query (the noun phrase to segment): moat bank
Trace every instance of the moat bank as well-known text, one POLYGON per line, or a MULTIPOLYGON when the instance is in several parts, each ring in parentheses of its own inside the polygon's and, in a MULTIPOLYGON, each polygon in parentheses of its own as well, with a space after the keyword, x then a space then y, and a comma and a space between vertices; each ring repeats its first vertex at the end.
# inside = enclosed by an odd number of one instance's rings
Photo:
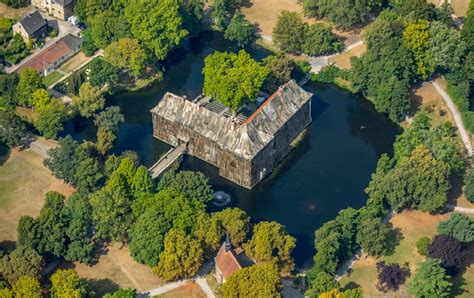
MULTIPOLYGON (((317 84, 309 82, 304 88, 314 93, 312 105, 313 122, 297 147, 269 177, 250 191, 235 185, 218 176, 217 169, 201 161, 191 157, 185 157, 182 168, 201 171, 208 175, 215 191, 223 191, 231 195, 231 201, 227 206, 235 206, 243 209, 252 217, 253 221, 268 220, 275 220, 286 226, 288 231, 298 239, 295 254, 298 267, 311 259, 314 253, 313 246, 314 230, 335 216, 339 210, 351 206, 356 208, 362 206, 367 199, 363 191, 367 185, 375 168, 378 157, 385 152, 390 152, 398 127, 375 111, 369 102, 334 86, 317 84)), ((189 42, 185 49, 175 52, 167 68, 164 80, 144 90, 118 93, 108 97, 108 104, 120 106, 125 117, 125 123, 121 125, 115 150, 119 152, 125 150, 136 150, 144 164, 151 165, 168 150, 169 146, 152 137, 151 110, 167 91, 192 98, 200 94, 203 81, 201 72, 205 57, 214 50, 237 50, 233 46, 224 40, 220 34, 207 32, 189 42)), ((66 133, 71 133, 76 139, 94 139, 95 129, 90 121, 77 119, 70 122, 66 133)), ((269 54, 260 48, 252 53, 257 58, 261 58, 269 54)), ((225 207, 210 206, 216 210, 225 207)))

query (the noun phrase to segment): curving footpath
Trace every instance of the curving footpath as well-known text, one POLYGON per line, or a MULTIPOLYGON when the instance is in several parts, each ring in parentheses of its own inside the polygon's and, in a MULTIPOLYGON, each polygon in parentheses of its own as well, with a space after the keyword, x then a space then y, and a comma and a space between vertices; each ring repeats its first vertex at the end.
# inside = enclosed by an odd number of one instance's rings
POLYGON ((434 86, 438 93, 443 99, 452 114, 461 137, 463 143, 469 156, 473 155, 472 154, 472 147, 469 134, 465 128, 463 122, 462 117, 456 106, 449 95, 433 80, 429 82, 434 86))

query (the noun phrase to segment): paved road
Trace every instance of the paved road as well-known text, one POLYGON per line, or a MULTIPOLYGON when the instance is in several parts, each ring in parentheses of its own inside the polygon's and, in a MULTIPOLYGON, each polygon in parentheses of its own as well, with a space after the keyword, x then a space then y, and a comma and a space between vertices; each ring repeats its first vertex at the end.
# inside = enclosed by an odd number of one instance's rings
POLYGON ((463 122, 462 117, 456 106, 450 97, 433 79, 430 83, 432 84, 443 99, 452 114, 461 137, 463 143, 466 149, 469 156, 473 155, 472 154, 472 147, 469 134, 465 128, 463 122))
POLYGON ((15 71, 19 68, 38 55, 45 49, 61 38, 68 34, 78 35, 80 31, 77 27, 73 25, 66 21, 59 20, 47 15, 46 13, 40 11, 43 17, 49 21, 47 22, 52 22, 57 23, 59 30, 58 36, 52 39, 49 39, 41 49, 34 50, 29 56, 22 60, 19 63, 5 69, 6 73, 10 73, 15 71))

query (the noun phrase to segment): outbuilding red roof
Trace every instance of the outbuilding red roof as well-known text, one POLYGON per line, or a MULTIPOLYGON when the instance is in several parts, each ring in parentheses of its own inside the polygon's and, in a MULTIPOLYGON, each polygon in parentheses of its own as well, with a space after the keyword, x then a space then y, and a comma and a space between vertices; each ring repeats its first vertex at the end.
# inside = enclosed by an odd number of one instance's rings
POLYGON ((234 249, 226 249, 226 248, 225 244, 223 244, 220 249, 216 257, 215 258, 216 265, 222 273, 224 276, 226 278, 232 274, 242 269, 242 267, 235 254, 233 250, 234 249))

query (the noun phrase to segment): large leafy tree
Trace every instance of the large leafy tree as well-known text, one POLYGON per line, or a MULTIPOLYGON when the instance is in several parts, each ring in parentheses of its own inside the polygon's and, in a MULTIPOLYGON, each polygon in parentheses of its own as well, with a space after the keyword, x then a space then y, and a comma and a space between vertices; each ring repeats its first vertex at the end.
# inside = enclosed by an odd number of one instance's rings
POLYGON ((407 207, 417 208, 426 212, 433 212, 443 208, 447 200, 447 192, 450 186, 448 178, 449 173, 447 165, 441 161, 437 161, 429 151, 423 145, 419 145, 408 158, 402 159, 398 165, 387 173, 376 186, 369 187, 368 191, 370 195, 374 193, 386 198, 389 204, 396 210, 400 210, 407 207))
POLYGON ((30 68, 25 68, 20 72, 19 80, 18 84, 16 88, 16 96, 18 104, 24 106, 32 106, 32 95, 35 90, 43 87, 41 79, 38 73, 34 69, 30 68))
POLYGON ((468 243, 474 240, 474 220, 470 218, 466 215, 457 213, 452 213, 449 219, 445 221, 439 222, 437 229, 438 233, 442 235, 450 235, 458 240, 462 242, 468 243))
POLYGON ((436 235, 428 248, 428 257, 435 258, 440 260, 447 273, 454 276, 465 263, 466 259, 466 252, 463 247, 461 242, 455 238, 449 235, 436 235))
POLYGON ((469 51, 474 51, 474 5, 471 0, 470 5, 470 6, 464 21, 464 24, 461 31, 461 36, 463 40, 466 44, 469 51))
POLYGON ((5 279, 11 284, 15 284, 22 276, 30 276, 35 278, 39 278, 40 276, 42 265, 42 258, 34 249, 29 246, 19 246, 8 255, 4 256, 0 261, 0 272, 5 279))
POLYGON ((224 297, 281 297, 280 292, 283 286, 280 279, 277 267, 270 263, 265 263, 261 264, 255 265, 243 269, 232 275, 228 278, 222 288, 222 290, 224 297))
POLYGON ((231 241, 234 246, 239 247, 245 241, 247 236, 250 231, 250 217, 242 210, 238 208, 227 208, 223 210, 215 213, 211 217, 218 221, 221 226, 229 235, 231 241))
POLYGON ((409 292, 416 297, 449 297, 452 284, 449 280, 449 278, 446 274, 445 269, 441 265, 439 260, 432 259, 428 259, 419 265, 414 275, 409 284, 409 292))
POLYGON ((104 48, 108 45, 117 40, 121 38, 128 37, 130 36, 130 26, 127 21, 121 13, 110 9, 104 9, 106 10, 99 11, 95 14, 87 18, 87 22, 90 29, 91 38, 96 47, 100 48, 104 48))
POLYGON ((203 70, 204 78, 204 93, 236 111, 244 104, 249 101, 253 101, 258 93, 268 73, 268 69, 264 66, 262 66, 256 61, 246 52, 242 50, 237 54, 225 52, 216 52, 210 55, 205 58, 205 65, 203 70))
POLYGON ((275 56, 274 54, 263 59, 264 65, 269 69, 269 73, 264 83, 264 89, 269 92, 272 93, 280 86, 284 83, 288 82, 291 78, 291 74, 294 68, 293 62, 285 55, 281 55, 275 56))
POLYGON ((243 246, 248 256, 257 261, 258 262, 275 262, 280 270, 286 273, 291 271, 294 267, 294 262, 291 255, 292 251, 296 245, 296 241, 294 237, 290 236, 282 225, 274 221, 272 222, 259 222, 254 228, 252 237, 249 242, 245 243, 243 246))
POLYGON ((18 74, 14 73, 10 73, 12 74, 0 74, 0 106, 4 105, 8 107, 12 107, 15 104, 16 100, 16 89, 19 82, 19 78, 18 74))
POLYGON ((305 27, 304 36, 304 40, 301 48, 303 53, 311 56, 315 56, 324 55, 340 51, 343 49, 343 42, 337 38, 337 36, 332 32, 330 27, 323 24, 317 23, 305 27))
POLYGON ((89 65, 90 72, 89 79, 90 84, 96 87, 100 88, 107 84, 112 84, 116 82, 118 78, 117 73, 118 69, 113 65, 101 58, 95 58, 89 65))
POLYGON ((213 193, 212 188, 208 182, 208 178, 204 174, 200 172, 187 171, 183 171, 174 175, 174 176, 165 187, 169 187, 173 188, 184 195, 185 198, 193 200, 199 200, 205 203, 209 202, 213 197, 213 193))
POLYGON ((124 68, 129 69, 134 77, 139 77, 142 73, 145 68, 147 56, 145 51, 139 43, 137 39, 129 38, 122 38, 117 41, 112 43, 105 48, 104 59, 118 68, 124 68))
POLYGON ((305 25, 300 15, 296 12, 282 11, 278 17, 277 23, 273 29, 272 36, 275 43, 282 51, 287 52, 292 52, 292 53, 301 51, 301 49, 304 39, 304 35, 305 25))
POLYGON ((78 276, 77 272, 71 269, 67 270, 59 269, 50 277, 51 283, 51 287, 50 292, 52 298, 73 297, 86 297, 87 293, 87 286, 84 280, 83 280, 78 276))
POLYGON ((13 294, 17 297, 40 298, 42 297, 41 289, 39 281, 34 277, 30 276, 27 275, 22 277, 13 285, 12 290, 13 294))
POLYGON ((402 268, 397 264, 386 264, 382 261, 377 263, 378 280, 377 285, 378 289, 384 292, 397 290, 400 284, 402 284, 404 280, 405 274, 402 268))
POLYGON ((48 167, 56 178, 66 181, 68 183, 76 184, 76 171, 79 164, 83 159, 87 158, 85 153, 80 146, 78 142, 74 140, 69 134, 65 137, 59 139, 59 145, 55 148, 49 150, 48 152, 49 158, 45 159, 43 163, 47 167, 48 167))
POLYGON ((430 59, 430 64, 431 62, 436 70, 446 70, 458 68, 461 62, 461 58, 466 49, 466 45, 461 39, 460 32, 441 22, 435 21, 430 23, 430 26, 428 31, 430 40, 429 48, 427 51, 427 55, 430 59))
POLYGON ((131 239, 129 244, 131 256, 138 262, 151 266, 155 266, 158 264, 160 255, 163 251, 164 247, 164 239, 166 234, 171 227, 171 224, 163 217, 162 213, 154 208, 146 210, 145 213, 140 216, 132 228, 130 234, 131 239))
POLYGON ((199 242, 188 235, 183 231, 174 229, 171 229, 166 235, 164 241, 164 250, 160 255, 158 265, 153 268, 153 272, 165 280, 174 280, 180 278, 188 278, 195 275, 202 264, 203 260, 203 251, 199 242))
POLYGON ((401 16, 408 21, 429 20, 433 20, 436 16, 436 11, 434 5, 425 0, 389 0, 394 6, 396 12, 401 16))
POLYGON ((22 120, 17 116, 13 112, 0 110, 0 141, 5 143, 7 146, 12 147, 19 145, 22 137, 26 136, 26 127, 22 120))
POLYGON ((116 106, 112 106, 107 108, 106 109, 95 116, 94 123, 98 128, 102 127, 107 130, 109 130, 113 132, 117 132, 120 124, 121 123, 125 120, 123 114, 120 113, 120 107, 116 106))
POLYGON ((131 27, 131 31, 134 37, 138 39, 143 45, 153 52, 158 59, 164 60, 171 49, 179 44, 183 38, 187 36, 188 31, 183 28, 183 20, 180 14, 180 7, 178 1, 172 0, 163 0, 158 2, 149 0, 134 0, 129 3, 125 10, 125 16, 131 27))
POLYGON ((227 28, 224 35, 226 39, 236 42, 239 47, 243 48, 253 43, 256 38, 255 30, 253 26, 250 22, 246 20, 243 14, 238 10, 233 16, 228 27, 227 28))
POLYGON ((52 101, 46 105, 42 108, 38 110, 38 117, 34 123, 37 129, 42 133, 45 138, 52 139, 56 139, 59 132, 61 132, 64 128, 64 123, 69 117, 66 107, 61 103, 57 101, 52 101))
POLYGON ((81 116, 86 117, 91 117, 97 111, 103 109, 105 102, 105 100, 100 89, 100 88, 94 86, 88 82, 84 82, 81 86, 79 90, 79 96, 73 97, 73 104, 78 111, 81 116))
POLYGON ((310 286, 307 291, 305 295, 312 297, 320 297, 320 295, 328 291, 330 291, 334 289, 339 289, 340 285, 339 284, 334 278, 335 277, 330 274, 323 271, 315 274, 315 275, 312 279, 310 286))
POLYGON ((301 0, 299 1, 303 6, 306 15, 317 17, 324 17, 345 29, 349 29, 359 23, 366 21, 368 13, 372 11, 373 9, 382 5, 383 1, 379 0, 368 0, 364 1, 350 0, 342 0, 338 1, 328 0, 301 0))
POLYGON ((369 254, 369 255, 376 256, 384 255, 387 251, 388 247, 388 240, 390 229, 377 218, 372 219, 368 219, 362 222, 357 235, 357 243, 365 250, 363 251, 369 254))
POLYGON ((464 182, 465 188, 464 193, 466 197, 469 201, 474 202, 474 169, 471 168, 466 171, 465 179, 464 177, 464 182))

